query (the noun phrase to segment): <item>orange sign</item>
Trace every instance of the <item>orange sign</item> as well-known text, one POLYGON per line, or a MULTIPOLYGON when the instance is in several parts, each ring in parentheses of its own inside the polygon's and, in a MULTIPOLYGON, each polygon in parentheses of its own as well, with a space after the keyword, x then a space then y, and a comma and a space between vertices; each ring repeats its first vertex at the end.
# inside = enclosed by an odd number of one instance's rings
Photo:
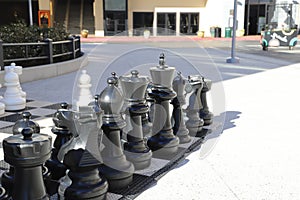
POLYGON ((50 11, 48 10, 41 10, 39 11, 38 12, 38 16, 39 18, 38 23, 39 21, 39 26, 44 28, 49 27, 50 27, 50 11))

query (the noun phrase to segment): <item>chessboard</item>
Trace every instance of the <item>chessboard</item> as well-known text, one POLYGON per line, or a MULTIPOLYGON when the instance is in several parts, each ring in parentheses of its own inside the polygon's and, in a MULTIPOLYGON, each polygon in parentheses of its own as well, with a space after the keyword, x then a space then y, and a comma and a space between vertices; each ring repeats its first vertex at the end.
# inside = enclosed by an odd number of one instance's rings
MULTIPOLYGON (((137 170, 134 172, 133 179, 132 183, 126 188, 114 193, 110 192, 107 193, 107 200, 128 199, 133 199, 136 197, 148 188, 155 186, 155 185, 159 179, 171 170, 175 168, 180 166, 180 164, 184 163, 185 158, 191 153, 199 149, 205 138, 205 136, 212 132, 212 129, 209 127, 205 127, 199 135, 195 135, 192 139, 190 143, 180 144, 177 153, 170 155, 164 156, 154 153, 151 161, 151 165, 147 169, 141 170, 137 170)), ((51 131, 51 129, 54 125, 52 121, 52 117, 58 108, 60 108, 60 103, 43 102, 39 101, 31 100, 27 100, 27 102, 25 110, 17 112, 5 112, 5 114, 0 117, 0 139, 1 143, 0 150, 0 169, 1 175, 4 171, 8 170, 9 166, 3 159, 2 140, 8 136, 12 135, 12 127, 16 121, 22 118, 22 111, 28 111, 32 114, 31 119, 38 123, 40 125, 41 131, 39 132, 51 135, 54 142, 55 136, 51 131)), ((49 199, 58 199, 56 194, 49 199)))

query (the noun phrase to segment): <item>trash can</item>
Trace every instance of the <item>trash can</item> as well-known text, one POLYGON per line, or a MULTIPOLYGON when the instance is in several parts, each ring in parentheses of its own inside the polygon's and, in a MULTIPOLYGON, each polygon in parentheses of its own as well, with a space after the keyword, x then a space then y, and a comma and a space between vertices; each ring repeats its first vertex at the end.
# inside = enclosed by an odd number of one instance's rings
POLYGON ((233 36, 230 34, 232 34, 231 31, 231 27, 225 27, 225 38, 229 38, 233 36))
POLYGON ((210 31, 211 37, 215 37, 215 27, 210 27, 210 31))
POLYGON ((219 27, 215 27, 215 37, 221 37, 221 28, 219 27))

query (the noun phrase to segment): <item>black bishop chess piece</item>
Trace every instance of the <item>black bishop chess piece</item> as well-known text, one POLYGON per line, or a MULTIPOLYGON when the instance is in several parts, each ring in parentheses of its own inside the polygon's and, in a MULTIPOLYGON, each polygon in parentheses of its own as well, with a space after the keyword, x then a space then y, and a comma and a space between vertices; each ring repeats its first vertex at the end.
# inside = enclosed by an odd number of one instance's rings
POLYGON ((144 76, 138 76, 139 72, 137 70, 133 70, 129 76, 122 76, 118 79, 123 92, 125 99, 124 105, 125 111, 125 115, 127 126, 123 130, 126 134, 127 140, 124 146, 124 152, 127 159, 133 163, 136 170, 144 169, 150 166, 151 163, 152 153, 150 149, 147 145, 143 135, 142 115, 146 114, 150 110, 146 103, 145 96, 146 89, 149 82, 149 78, 144 76))
POLYGON ((176 93, 172 88, 172 82, 174 77, 175 67, 170 67, 165 64, 165 57, 162 53, 159 58, 159 65, 155 67, 150 68, 150 71, 153 85, 149 90, 148 94, 150 98, 154 99, 154 106, 152 134, 147 143, 150 148, 154 154, 172 154, 177 152, 179 143, 179 140, 177 136, 174 136, 171 122, 170 111, 170 101, 176 97, 176 93))
POLYGON ((22 130, 22 134, 13 135, 3 140, 4 160, 8 163, 14 167, 14 185, 12 191, 12 199, 17 200, 48 200, 49 198, 44 184, 42 170, 42 166, 46 160, 50 158, 51 152, 52 141, 51 137, 45 134, 34 133, 32 128, 27 127, 22 130))
POLYGON ((189 83, 186 87, 186 91, 191 94, 189 98, 189 104, 187 107, 186 111, 188 119, 186 122, 186 127, 188 128, 190 136, 201 136, 204 123, 204 120, 200 118, 199 114, 200 110, 202 107, 202 105, 200 97, 203 86, 202 76, 200 75, 192 75, 188 76, 188 78, 189 83))
POLYGON ((117 191, 126 187, 132 182, 133 178, 134 167, 132 163, 127 160, 125 155, 121 146, 120 132, 126 125, 125 121, 120 113, 124 101, 124 97, 122 95, 120 91, 116 86, 116 80, 112 77, 107 79, 108 86, 101 92, 100 97, 100 106, 103 112, 102 121, 103 119, 102 129, 104 133, 103 140, 104 148, 101 153, 103 160, 103 165, 99 169, 101 173, 105 176, 108 181, 109 185, 109 191, 117 191))
POLYGON ((207 126, 213 123, 213 113, 209 111, 209 109, 207 101, 207 92, 209 92, 211 90, 212 82, 211 80, 206 78, 202 77, 203 83, 203 88, 202 88, 200 96, 202 107, 200 110, 200 118, 204 120, 204 126, 207 126))
POLYGON ((65 117, 63 117, 67 112, 71 112, 68 109, 68 103, 64 102, 60 104, 60 108, 55 112, 52 119, 55 126, 51 129, 52 133, 56 135, 53 145, 51 157, 50 159, 46 161, 45 166, 48 168, 49 172, 49 178, 45 179, 46 183, 47 192, 51 195, 57 193, 59 185, 59 179, 65 176, 67 168, 66 167, 57 157, 59 150, 60 152, 60 148, 72 138, 72 134, 64 122, 65 117))
POLYGON ((63 160, 63 164, 68 168, 66 176, 60 179, 60 185, 58 189, 60 199, 71 200, 80 199, 84 200, 85 199, 106 199, 107 189, 108 191, 108 184, 106 180, 102 178, 99 172, 99 167, 102 163, 102 160, 99 149, 101 144, 102 134, 99 124, 98 117, 94 109, 94 106, 87 106, 79 107, 79 111, 71 111, 67 114, 63 116, 66 125, 71 132, 73 136, 69 141, 62 146, 58 154, 58 159, 63 160))
POLYGON ((176 135, 179 139, 180 143, 187 143, 191 141, 191 137, 189 135, 189 131, 186 127, 184 120, 184 114, 182 108, 182 106, 184 106, 186 102, 184 93, 184 89, 186 84, 186 79, 182 76, 181 72, 178 72, 178 75, 174 78, 173 83, 173 88, 177 95, 172 101, 171 103, 173 106, 173 114, 172 116, 174 121, 173 130, 174 135, 176 135))
MULTIPOLYGON (((40 128, 39 124, 31 120, 31 115, 32 116, 30 112, 24 112, 22 113, 22 117, 20 120, 16 121, 12 129, 14 135, 21 134, 24 128, 32 128, 35 134, 36 133, 40 133, 40 128)), ((14 167, 12 166, 10 166, 8 171, 3 173, 1 179, 1 183, 2 185, 5 189, 10 196, 12 191, 14 179, 14 167)), ((48 174, 48 170, 44 165, 43 168, 43 174, 45 178, 48 174)))

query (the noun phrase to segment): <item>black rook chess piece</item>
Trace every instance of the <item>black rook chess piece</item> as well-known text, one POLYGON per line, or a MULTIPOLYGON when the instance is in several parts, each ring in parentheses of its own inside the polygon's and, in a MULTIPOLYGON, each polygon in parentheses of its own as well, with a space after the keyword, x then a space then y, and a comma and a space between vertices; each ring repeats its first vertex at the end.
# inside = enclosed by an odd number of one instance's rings
MULTIPOLYGON (((18 120, 14 125, 12 129, 14 135, 21 134, 24 128, 32 128, 35 134, 36 133, 40 133, 40 128, 39 124, 31 120, 31 113, 29 112, 23 112, 22 115, 22 119, 18 120)), ((12 191, 14 179, 14 168, 11 166, 10 166, 8 171, 3 173, 1 179, 1 183, 2 185, 5 189, 10 196, 12 191)), ((48 171, 46 167, 43 166, 43 171, 45 174, 46 175, 48 171)))
POLYGON ((145 94, 146 88, 149 81, 148 77, 142 76, 138 76, 138 70, 132 70, 130 76, 121 76, 119 80, 125 99, 124 107, 126 108, 125 113, 127 124, 127 132, 126 130, 127 137, 127 141, 124 145, 124 152, 128 160, 132 162, 136 170, 147 168, 151 163, 152 153, 150 149, 144 140, 143 134, 142 119, 142 115, 147 113, 149 109, 148 105, 146 105, 145 94))
POLYGON ((201 95, 200 97, 202 105, 202 108, 200 110, 200 118, 204 120, 204 126, 206 126, 212 124, 213 120, 213 113, 209 111, 209 108, 207 102, 207 92, 211 90, 212 82, 211 80, 203 77, 203 87, 201 91, 201 95))
POLYGON ((109 191, 116 191, 126 187, 132 182, 133 177, 134 167, 132 163, 127 160, 122 149, 121 145, 120 132, 126 125, 126 123, 122 117, 120 113, 123 103, 124 98, 119 90, 116 86, 116 80, 111 77, 107 79, 108 86, 101 92, 100 97, 100 106, 104 113, 102 118, 103 120, 102 129, 104 133, 103 140, 104 148, 101 153, 103 160, 104 165, 99 168, 100 172, 107 178, 109 185, 109 191))
POLYGON ((181 72, 178 72, 178 75, 174 78, 173 83, 173 88, 176 93, 177 93, 177 97, 174 98, 171 103, 173 104, 173 116, 172 114, 174 121, 173 132, 179 139, 180 143, 187 143, 191 141, 191 139, 189 135, 189 130, 186 128, 183 114, 182 107, 186 102, 184 93, 184 89, 186 84, 186 81, 182 75, 181 72))
POLYGON ((172 83, 174 76, 175 68, 165 65, 165 59, 164 54, 161 54, 159 60, 159 65, 155 67, 150 68, 153 85, 150 89, 148 93, 150 98, 154 99, 154 112, 152 132, 152 136, 148 140, 147 144, 154 153, 169 154, 176 153, 178 149, 179 141, 178 137, 174 136, 172 127, 169 107, 170 103, 169 101, 175 98, 176 94, 172 87, 172 83))
POLYGON ((187 92, 192 92, 192 93, 189 98, 189 104, 186 110, 188 119, 186 123, 186 127, 188 128, 190 135, 194 136, 197 135, 201 134, 201 131, 203 127, 204 123, 203 119, 200 118, 199 113, 199 112, 202 107, 201 98, 200 100, 200 95, 203 85, 202 76, 198 75, 191 75, 187 78, 189 82, 188 87, 186 87, 187 92))
POLYGON ((33 128, 25 128, 22 130, 22 134, 13 135, 3 140, 4 160, 8 163, 14 167, 14 186, 12 192, 12 199, 17 200, 45 200, 49 199, 48 195, 47 195, 43 179, 42 170, 42 166, 45 161, 50 158, 51 152, 51 137, 47 135, 43 134, 39 134, 33 133, 33 128))

